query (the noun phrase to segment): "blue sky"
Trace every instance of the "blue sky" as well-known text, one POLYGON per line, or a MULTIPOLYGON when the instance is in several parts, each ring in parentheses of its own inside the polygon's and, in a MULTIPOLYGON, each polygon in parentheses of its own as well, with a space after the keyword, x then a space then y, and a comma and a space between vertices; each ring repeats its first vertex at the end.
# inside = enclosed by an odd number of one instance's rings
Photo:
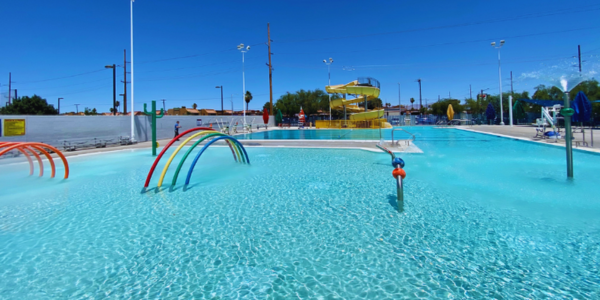
MULTIPOLYGON (((398 82, 401 88, 401 101, 407 104, 409 97, 419 97, 417 78, 423 79, 423 101, 432 102, 439 97, 468 98, 470 83, 474 94, 479 90, 489 88, 487 92, 498 94, 497 51, 490 46, 490 42, 505 39, 507 44, 501 49, 503 90, 510 90, 510 71, 513 72, 515 91, 530 90, 540 82, 519 80, 520 74, 534 71, 549 65, 563 64, 568 67, 576 61, 577 45, 581 45, 583 60, 594 61, 600 53, 600 2, 591 0, 557 1, 339 1, 174 1, 138 0, 134 2, 135 110, 141 110, 144 102, 166 99, 166 107, 182 106, 220 109, 220 90, 214 86, 223 85, 226 110, 231 108, 231 97, 236 110, 242 109, 242 55, 234 48, 241 43, 253 46, 246 56, 246 88, 255 95, 249 109, 260 109, 269 98, 267 39, 267 21, 271 24, 274 102, 282 94, 303 89, 323 89, 327 82, 327 66, 321 61, 332 56, 331 76, 332 84, 346 83, 362 76, 374 77, 381 82, 381 98, 386 102, 398 104, 398 82)), ((123 49, 130 55, 129 0, 79 1, 55 1, 23 0, 3 2, 3 25, 0 73, 1 94, 7 93, 8 73, 12 72, 13 89, 17 89, 19 96, 38 94, 53 103, 62 96, 61 112, 75 111, 74 104, 106 111, 112 106, 112 71, 103 68, 108 64, 123 65, 123 49)), ((117 69, 117 92, 122 93, 123 69, 117 69)))

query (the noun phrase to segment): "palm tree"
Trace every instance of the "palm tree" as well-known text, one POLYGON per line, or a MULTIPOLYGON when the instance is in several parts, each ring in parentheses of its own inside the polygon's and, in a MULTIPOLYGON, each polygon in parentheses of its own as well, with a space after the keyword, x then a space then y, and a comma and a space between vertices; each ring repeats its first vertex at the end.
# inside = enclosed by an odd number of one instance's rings
POLYGON ((410 98, 411 106, 412 104, 411 110, 415 109, 414 108, 414 104, 415 100, 414 98, 410 98))
POLYGON ((195 109, 197 108, 197 104, 195 103, 194 102, 192 106, 194 110, 195 109))
POLYGON ((246 110, 248 110, 248 106, 249 102, 253 99, 253 97, 251 93, 252 92, 246 91, 245 97, 245 101, 247 105, 246 110))

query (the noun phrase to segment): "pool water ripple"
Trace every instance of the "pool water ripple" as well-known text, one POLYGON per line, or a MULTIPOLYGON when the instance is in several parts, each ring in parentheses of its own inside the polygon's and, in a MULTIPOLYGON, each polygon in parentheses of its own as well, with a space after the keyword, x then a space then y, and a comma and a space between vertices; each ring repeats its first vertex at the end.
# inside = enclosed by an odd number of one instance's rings
MULTIPOLYGON (((0 274, 0 299, 107 298, 285 299, 292 298, 401 299, 428 298, 599 298, 600 225, 597 219, 600 202, 589 195, 596 191, 598 156, 576 154, 576 182, 564 181, 560 150, 486 136, 491 142, 458 147, 454 141, 440 148, 439 141, 421 141, 422 154, 407 154, 404 213, 397 213, 389 155, 353 150, 289 149, 249 148, 252 166, 236 165, 229 154, 217 148, 209 149, 198 164, 189 189, 162 190, 139 193, 152 159, 146 150, 71 159, 73 176, 66 182, 0 175, 1 182, 10 182, 0 200, 0 274)), ((420 136, 478 138, 476 134, 424 129, 420 136)), ((23 174, 24 165, 7 166, 16 174, 23 174)))

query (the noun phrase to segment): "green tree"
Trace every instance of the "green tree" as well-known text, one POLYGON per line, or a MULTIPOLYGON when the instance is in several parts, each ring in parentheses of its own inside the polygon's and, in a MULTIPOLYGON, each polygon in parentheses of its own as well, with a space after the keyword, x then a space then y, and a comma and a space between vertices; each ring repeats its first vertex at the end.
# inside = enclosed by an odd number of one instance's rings
MULTIPOLYGON (((274 105, 274 110, 280 109, 283 114, 289 117, 293 116, 299 112, 301 106, 307 116, 309 116, 317 114, 319 110, 329 112, 329 95, 322 90, 317 89, 313 91, 301 89, 293 94, 289 92, 279 98, 274 105)), ((340 97, 334 94, 330 99, 339 99, 340 97)), ((333 114, 339 114, 334 109, 333 114)))
POLYGON ((411 105, 412 105, 411 110, 415 107, 414 106, 415 99, 411 97, 410 99, 411 105))
POLYGON ((197 109, 197 104, 195 103, 193 103, 192 107, 194 108, 192 109, 197 109))
POLYGON ((98 115, 96 108, 90 109, 87 107, 85 107, 84 111, 84 115, 98 115))
POLYGON ((268 100, 263 106, 263 112, 265 108, 267 110, 269 114, 271 114, 270 111, 270 103, 268 100))
POLYGON ((48 104, 46 100, 36 95, 31 96, 33 97, 26 96, 13 99, 11 104, 4 107, 0 108, 0 114, 9 115, 57 115, 58 111, 52 106, 48 104))
POLYGON ((431 105, 431 113, 435 115, 441 116, 446 115, 448 107, 451 103, 455 114, 458 114, 464 111, 465 111, 465 106, 461 105, 460 103, 461 101, 457 99, 445 99, 437 102, 431 105))
MULTIPOLYGON (((380 108, 383 107, 383 103, 381 99, 379 98, 374 98, 372 99, 367 101, 367 108, 371 110, 372 109, 380 108)), ((359 107, 364 107, 364 102, 357 103, 359 107)))
POLYGON ((244 97, 246 104, 246 110, 248 110, 248 107, 249 103, 253 98, 253 97, 250 91, 246 91, 246 92, 244 96, 244 97))

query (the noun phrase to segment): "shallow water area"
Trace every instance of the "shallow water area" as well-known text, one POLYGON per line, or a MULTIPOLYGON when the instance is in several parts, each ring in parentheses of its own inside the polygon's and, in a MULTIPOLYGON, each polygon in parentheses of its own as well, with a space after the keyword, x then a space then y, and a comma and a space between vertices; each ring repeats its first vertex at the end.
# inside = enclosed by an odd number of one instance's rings
POLYGON ((169 186, 178 158, 167 172, 162 189, 155 189, 165 159, 160 163, 146 193, 141 188, 153 160, 148 149, 69 158, 72 177, 64 181, 59 166, 56 179, 27 177, 27 164, 1 165, 0 177, 0 262, 1 266, 0 299, 100 298, 162 298, 285 299, 290 298, 403 299, 426 298, 599 298, 600 189, 599 185, 600 155, 574 152, 575 180, 566 180, 564 149, 463 131, 423 127, 410 129, 424 153, 401 155, 406 162, 405 200, 402 213, 398 212, 389 154, 355 150, 247 148, 251 165, 236 164, 227 147, 210 147, 198 162, 187 189, 183 184, 190 162, 185 164, 176 186, 169 186))

